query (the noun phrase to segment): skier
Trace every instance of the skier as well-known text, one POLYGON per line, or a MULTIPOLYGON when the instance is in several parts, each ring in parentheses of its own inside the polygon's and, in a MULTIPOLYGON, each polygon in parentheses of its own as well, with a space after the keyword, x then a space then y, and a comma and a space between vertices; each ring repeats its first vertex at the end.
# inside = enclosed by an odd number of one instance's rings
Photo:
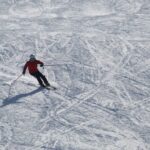
POLYGON ((30 55, 30 57, 29 61, 27 61, 23 69, 23 73, 21 74, 25 75, 26 69, 28 68, 30 74, 35 77, 38 81, 40 85, 40 86, 45 87, 49 87, 50 85, 45 76, 39 71, 37 67, 39 63, 41 68, 42 67, 44 66, 44 63, 38 60, 37 61, 35 57, 32 53, 32 55, 30 55))

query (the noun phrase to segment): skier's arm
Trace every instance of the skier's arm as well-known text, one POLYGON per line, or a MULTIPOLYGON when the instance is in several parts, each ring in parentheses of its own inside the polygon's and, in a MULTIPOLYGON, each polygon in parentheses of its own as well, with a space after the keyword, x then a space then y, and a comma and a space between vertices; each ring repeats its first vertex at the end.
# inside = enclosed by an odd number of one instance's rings
POLYGON ((23 74, 25 74, 28 64, 26 63, 23 69, 22 75, 23 74))
POLYGON ((38 60, 37 59, 37 63, 40 64, 41 67, 45 66, 44 65, 44 63, 38 60))

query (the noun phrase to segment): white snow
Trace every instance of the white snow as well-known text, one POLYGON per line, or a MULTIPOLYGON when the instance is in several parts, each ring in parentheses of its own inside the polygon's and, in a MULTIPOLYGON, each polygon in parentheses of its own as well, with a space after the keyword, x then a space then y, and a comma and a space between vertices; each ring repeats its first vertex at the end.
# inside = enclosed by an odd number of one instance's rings
POLYGON ((150 13, 149 0, 64 0, 0 0, 0 11, 0 150, 150 150, 150 111, 150 47, 150 13), (43 89, 39 88, 37 81, 27 72, 25 76, 20 76, 25 63, 29 58, 29 54, 35 54, 37 58, 45 63, 44 69, 38 68, 48 79, 53 86, 57 87, 56 91, 43 89))

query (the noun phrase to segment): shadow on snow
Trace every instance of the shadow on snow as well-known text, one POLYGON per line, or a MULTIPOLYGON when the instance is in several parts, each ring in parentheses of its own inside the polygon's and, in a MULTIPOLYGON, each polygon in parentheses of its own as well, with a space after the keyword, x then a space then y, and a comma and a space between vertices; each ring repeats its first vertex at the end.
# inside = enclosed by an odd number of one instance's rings
POLYGON ((41 91, 42 88, 40 86, 39 88, 28 93, 22 94, 17 95, 11 98, 8 98, 4 99, 2 105, 0 107, 2 107, 12 104, 20 103, 21 102, 17 102, 22 98, 24 98, 35 94, 41 91))

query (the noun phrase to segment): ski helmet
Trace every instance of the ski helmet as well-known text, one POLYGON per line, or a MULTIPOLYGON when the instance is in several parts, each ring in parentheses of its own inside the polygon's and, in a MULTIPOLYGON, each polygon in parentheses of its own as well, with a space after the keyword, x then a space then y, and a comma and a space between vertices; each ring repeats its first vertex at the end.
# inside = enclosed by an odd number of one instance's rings
POLYGON ((30 59, 35 59, 35 55, 31 54, 30 57, 30 59))

